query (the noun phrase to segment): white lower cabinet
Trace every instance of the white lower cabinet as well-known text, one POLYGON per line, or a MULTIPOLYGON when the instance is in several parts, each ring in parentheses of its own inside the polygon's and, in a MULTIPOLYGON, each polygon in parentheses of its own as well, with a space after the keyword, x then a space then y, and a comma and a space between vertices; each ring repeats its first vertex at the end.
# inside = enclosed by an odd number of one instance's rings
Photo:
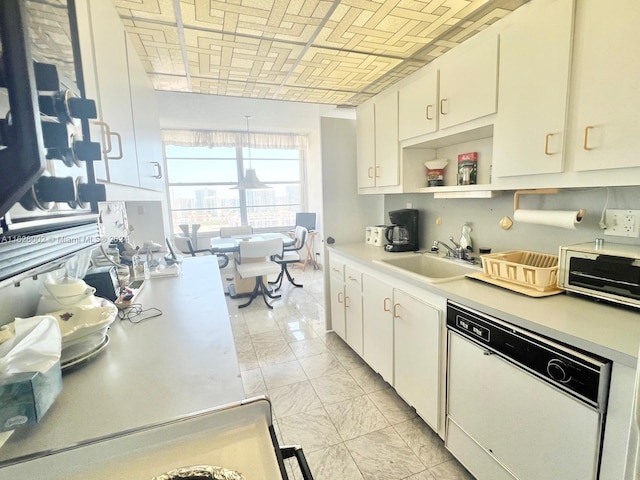
POLYGON ((330 290, 331 322, 333 331, 339 336, 357 353, 361 356, 363 355, 362 288, 362 273, 344 258, 330 253, 330 290))
POLYGON ((441 332, 444 315, 443 311, 400 290, 395 289, 393 310, 394 320, 394 386, 397 392, 404 400, 415 408, 417 412, 437 433, 440 429, 441 353, 441 332))
POLYGON ((345 264, 345 299, 344 303, 345 307, 346 336, 345 341, 358 355, 363 356, 363 313, 362 306, 363 302, 362 293, 362 273, 349 264, 345 264))
POLYGON ((346 326, 345 319, 344 296, 344 281, 333 278, 330 279, 330 289, 331 299, 330 303, 331 307, 331 312, 332 328, 334 332, 344 340, 346 340, 346 326))
POLYGON ((394 321, 392 312, 393 306, 393 288, 390 284, 370 275, 365 274, 363 280, 363 313, 364 325, 363 336, 364 352, 363 359, 389 383, 393 385, 394 363, 394 321))

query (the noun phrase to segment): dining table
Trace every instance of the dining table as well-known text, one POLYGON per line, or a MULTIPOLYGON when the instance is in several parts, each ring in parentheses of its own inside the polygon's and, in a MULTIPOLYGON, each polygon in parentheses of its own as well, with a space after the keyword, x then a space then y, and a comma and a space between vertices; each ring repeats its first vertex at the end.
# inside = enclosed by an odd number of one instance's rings
MULTIPOLYGON (((284 247, 289 247, 295 245, 295 239, 286 233, 276 232, 262 232, 228 237, 217 237, 211 238, 210 244, 212 253, 218 253, 231 254, 238 259, 241 242, 248 241, 263 241, 278 238, 282 239, 284 247)), ((233 281, 228 287, 228 291, 230 298, 239 298, 249 296, 253 290, 255 283, 254 278, 242 279, 235 268, 235 262, 233 262, 234 267, 233 272, 234 276, 233 281)))

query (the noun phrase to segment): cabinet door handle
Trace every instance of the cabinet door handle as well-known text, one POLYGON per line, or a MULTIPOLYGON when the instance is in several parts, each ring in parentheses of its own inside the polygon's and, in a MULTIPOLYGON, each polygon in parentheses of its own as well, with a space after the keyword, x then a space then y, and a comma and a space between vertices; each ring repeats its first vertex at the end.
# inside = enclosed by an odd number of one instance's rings
POLYGON ((350 297, 346 296, 344 298, 344 303, 346 308, 350 307, 350 304, 349 306, 348 301, 350 297))
POLYGON ((393 309, 393 318, 400 318, 400 314, 398 312, 399 307, 400 309, 400 304, 394 304, 393 309))
POLYGON ((348 276, 348 280, 353 281, 351 282, 357 283, 359 282, 358 279, 350 275, 348 276))
POLYGON ((448 109, 446 113, 444 110, 444 105, 446 101, 448 105, 448 99, 446 98, 444 98, 440 100, 440 114, 444 115, 448 114, 448 109))
POLYGON ((368 178, 369 178, 373 179, 374 177, 373 171, 373 167, 369 167, 368 170, 368 178))
POLYGON ((157 171, 157 173, 151 177, 158 179, 162 179, 163 178, 161 165, 160 164, 159 162, 149 162, 156 167, 157 171))
POLYGON ((552 152, 549 151, 549 141, 552 136, 554 136, 554 134, 552 133, 548 133, 545 137, 545 149, 544 151, 545 155, 552 155, 552 152))
POLYGON ((378 178, 380 177, 380 166, 376 166, 375 169, 376 172, 375 177, 378 178))
POLYGON ((593 148, 588 146, 588 143, 589 131, 595 127, 593 126, 586 126, 584 132, 584 136, 583 149, 587 151, 592 150, 593 148))
POLYGON ((337 298, 338 302, 339 303, 343 303, 343 292, 338 292, 337 298))
POLYGON ((383 301, 383 310, 386 312, 390 312, 391 310, 388 306, 387 302, 391 303, 391 299, 387 297, 385 297, 383 301))
POLYGON ((341 273, 340 269, 334 267, 333 269, 332 267, 332 271, 333 271, 337 273, 341 273))
POLYGON ((97 125, 102 126, 105 130, 105 147, 102 151, 105 159, 112 160, 118 160, 123 158, 122 139, 120 134, 111 130, 110 126, 106 122, 98 121, 92 122, 97 125), (112 136, 116 137, 117 143, 118 143, 119 155, 117 156, 107 156, 113 150, 112 145, 111 138, 112 136))
POLYGON ((426 106, 426 119, 429 120, 433 120, 433 116, 429 114, 434 105, 430 104, 426 106))

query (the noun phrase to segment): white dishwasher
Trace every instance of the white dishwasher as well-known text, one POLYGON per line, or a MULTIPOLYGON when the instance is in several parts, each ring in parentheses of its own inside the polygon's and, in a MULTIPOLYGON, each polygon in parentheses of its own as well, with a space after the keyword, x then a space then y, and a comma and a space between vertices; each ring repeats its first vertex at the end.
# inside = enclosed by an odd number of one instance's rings
POLYGON ((594 480, 598 478, 604 419, 611 367, 611 362, 569 348, 474 310, 449 301, 447 316, 449 348, 446 446, 478 480, 594 480))

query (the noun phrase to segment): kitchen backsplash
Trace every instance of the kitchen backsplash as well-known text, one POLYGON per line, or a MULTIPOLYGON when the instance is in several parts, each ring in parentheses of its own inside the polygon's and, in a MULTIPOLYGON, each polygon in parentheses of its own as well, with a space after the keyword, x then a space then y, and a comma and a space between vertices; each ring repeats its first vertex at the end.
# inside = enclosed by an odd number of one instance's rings
MULTIPOLYGON (((387 211, 409 206, 420 210, 421 218, 421 227, 420 246, 424 249, 429 248, 433 240, 448 241, 449 236, 453 236, 457 242, 460 238, 462 224, 469 223, 472 227, 471 235, 476 253, 479 247, 489 247, 494 252, 519 249, 558 254, 558 246, 591 241, 596 238, 605 238, 605 242, 640 244, 640 239, 606 236, 598 225, 607 200, 607 188, 598 188, 561 190, 559 194, 543 195, 527 195, 520 198, 520 208, 540 210, 572 210, 587 209, 587 214, 575 230, 546 226, 514 222, 510 230, 503 230, 500 226, 500 219, 507 216, 513 220, 513 191, 498 192, 498 196, 490 199, 434 199, 431 194, 385 195, 385 223, 389 223, 387 211), (437 224, 437 218, 441 218, 441 224, 437 224)), ((640 187, 610 187, 607 208, 620 209, 640 209, 640 187)))

